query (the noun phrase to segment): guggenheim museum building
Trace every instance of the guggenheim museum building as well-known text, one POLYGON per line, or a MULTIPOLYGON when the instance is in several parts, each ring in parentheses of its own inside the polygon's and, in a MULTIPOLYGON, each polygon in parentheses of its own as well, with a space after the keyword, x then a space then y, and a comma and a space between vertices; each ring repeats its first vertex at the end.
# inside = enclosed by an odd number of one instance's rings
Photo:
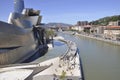
POLYGON ((0 21, 0 65, 2 65, 18 63, 24 62, 36 54, 40 54, 42 56, 47 50, 46 40, 44 34, 45 36, 44 28, 40 27, 41 25, 41 20, 42 16, 40 14, 40 10, 35 10, 31 8, 24 8, 24 1, 22 0, 14 0, 14 12, 11 12, 8 19, 8 23, 0 21))

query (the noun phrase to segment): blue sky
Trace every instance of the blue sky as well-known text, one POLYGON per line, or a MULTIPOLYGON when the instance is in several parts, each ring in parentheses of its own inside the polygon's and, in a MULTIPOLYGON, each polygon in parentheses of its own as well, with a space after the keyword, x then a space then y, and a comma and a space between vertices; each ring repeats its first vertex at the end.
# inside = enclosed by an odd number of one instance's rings
MULTIPOLYGON (((98 19, 106 16, 119 15, 120 15, 120 0, 24 0, 25 4, 25 7, 28 8, 32 8, 36 9, 41 10, 41 14, 43 17, 42 21, 43 23, 56 22, 60 22, 72 24, 76 24, 77 21, 87 20, 90 21, 98 19)), ((13 12, 13 0, 4 0, 0 2, 0 9, 1 11, 0 16, 0 20, 3 21, 7 21, 8 17, 10 12, 13 12)))

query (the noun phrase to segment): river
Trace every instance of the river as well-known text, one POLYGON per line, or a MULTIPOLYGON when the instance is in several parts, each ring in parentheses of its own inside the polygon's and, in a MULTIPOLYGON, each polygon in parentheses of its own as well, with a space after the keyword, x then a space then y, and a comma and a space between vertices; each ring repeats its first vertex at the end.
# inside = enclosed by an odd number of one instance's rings
POLYGON ((77 45, 80 50, 80 54, 82 61, 83 68, 85 79, 86 80, 120 80, 120 46, 118 46, 111 44, 95 40, 83 37, 80 37, 67 34, 60 33, 59 35, 63 36, 65 39, 70 40, 76 42, 77 45))
POLYGON ((45 55, 39 58, 32 62, 33 63, 39 63, 44 61, 47 60, 57 57, 61 56, 62 55, 66 52, 68 48, 66 44, 65 43, 60 41, 54 40, 53 43, 54 44, 54 48, 49 50, 48 51, 45 55))
MULTIPOLYGON (((60 33, 57 35, 63 36, 66 40, 70 40, 76 42, 77 45, 80 51, 80 55, 82 60, 82 64, 84 73, 85 80, 120 80, 120 46, 118 46, 111 44, 95 40, 83 37, 70 35, 68 34, 60 33)), ((32 62, 42 62, 42 61, 46 60, 62 55, 66 51, 67 47, 64 43, 62 43, 59 41, 54 41, 54 47, 53 49, 48 51, 45 56, 41 57, 38 59, 32 62)))

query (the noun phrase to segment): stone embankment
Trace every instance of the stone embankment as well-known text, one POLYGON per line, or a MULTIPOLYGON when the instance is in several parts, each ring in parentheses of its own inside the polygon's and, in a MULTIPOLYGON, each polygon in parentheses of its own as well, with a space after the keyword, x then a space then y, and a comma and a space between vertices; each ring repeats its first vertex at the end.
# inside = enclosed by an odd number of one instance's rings
POLYGON ((106 42, 112 44, 119 45, 120 47, 120 41, 111 40, 102 38, 90 36, 88 35, 76 34, 75 35, 84 37, 96 40, 106 42))
POLYGON ((66 43, 67 43, 68 46, 68 50, 64 53, 66 54, 59 56, 61 57, 58 57, 45 61, 39 64, 42 65, 46 65, 51 63, 53 65, 51 66, 45 70, 34 76, 34 80, 40 80, 38 79, 45 80, 55 80, 60 79, 69 80, 67 79, 76 80, 82 80, 81 77, 82 79, 80 64, 79 55, 77 53, 77 47, 75 43, 71 41, 62 39, 58 39, 60 40, 66 43))
POLYGON ((112 44, 120 46, 120 41, 112 40, 102 38, 98 37, 95 37, 91 35, 87 35, 79 34, 74 32, 68 31, 70 32, 63 32, 65 33, 78 36, 84 37, 96 40, 101 41, 112 44))

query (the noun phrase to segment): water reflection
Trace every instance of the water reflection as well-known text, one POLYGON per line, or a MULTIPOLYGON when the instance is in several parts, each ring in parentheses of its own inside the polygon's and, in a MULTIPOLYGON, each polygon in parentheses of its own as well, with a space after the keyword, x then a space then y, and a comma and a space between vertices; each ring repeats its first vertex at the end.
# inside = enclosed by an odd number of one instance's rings
POLYGON ((34 61, 33 62, 33 63, 37 63, 38 61, 38 63, 43 61, 57 57, 62 55, 66 52, 67 48, 68 48, 66 44, 60 41, 58 41, 54 40, 53 44, 54 42, 54 48, 49 50, 43 57, 41 57, 38 59, 34 61))
POLYGON ((58 41, 55 40, 54 42, 54 46, 61 46, 66 45, 62 42, 58 41))

